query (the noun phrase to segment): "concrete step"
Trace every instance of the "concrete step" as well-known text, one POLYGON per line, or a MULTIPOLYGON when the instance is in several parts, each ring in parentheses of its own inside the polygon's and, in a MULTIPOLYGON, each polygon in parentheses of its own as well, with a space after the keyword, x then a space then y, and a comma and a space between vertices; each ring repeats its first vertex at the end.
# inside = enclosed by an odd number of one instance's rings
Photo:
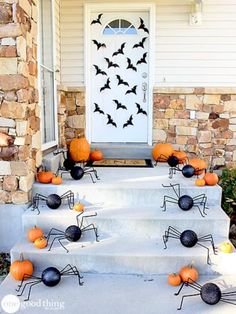
POLYGON ((64 183, 60 185, 45 184, 35 183, 33 187, 33 195, 39 193, 46 196, 53 193, 61 195, 71 189, 75 194, 75 199, 82 199, 86 204, 93 205, 104 205, 135 206, 151 206, 155 205, 159 206, 163 201, 164 195, 176 197, 172 189, 163 187, 162 184, 166 185, 179 183, 181 187, 181 195, 188 194, 192 197, 205 193, 208 198, 207 206, 220 206, 221 202, 221 195, 222 191, 219 186, 212 186, 198 187, 194 185, 195 178, 187 179, 178 173, 171 181, 168 176, 168 168, 165 164, 161 164, 156 168, 98 168, 98 174, 101 179, 94 184, 87 174, 81 180, 77 181, 71 179, 69 174, 64 175, 64 183))
MULTIPOLYGON (((44 268, 48 265, 53 265, 57 267, 62 267, 70 263, 74 264, 84 272, 101 273, 128 274, 164 274, 178 271, 182 266, 193 262, 196 266, 201 274, 211 274, 215 273, 226 274, 236 274, 236 270, 234 266, 236 262, 236 253, 213 255, 211 246, 208 242, 203 244, 210 248, 210 255, 212 262, 210 266, 206 264, 207 250, 197 245, 192 248, 183 247, 179 241, 175 239, 169 239, 168 244, 168 248, 164 249, 162 239, 152 239, 121 237, 109 237, 102 235, 99 242, 95 242, 94 235, 91 230, 91 234, 88 233, 76 243, 70 243, 66 240, 62 241, 70 252, 68 253, 56 242, 51 252, 48 248, 42 249, 36 249, 33 244, 23 239, 12 248, 11 255, 13 261, 19 258, 22 252, 25 258, 30 259, 34 264, 37 269, 44 268)), ((214 239, 216 246, 227 239, 218 237, 214 239)))
MULTIPOLYGON (((23 301, 27 294, 28 290, 19 298, 20 314, 42 314, 56 311, 62 314, 76 314, 74 313, 99 314, 134 314, 138 313, 147 314, 176 314, 180 312, 176 309, 179 307, 182 295, 196 293, 196 291, 189 287, 184 287, 182 293, 178 296, 173 295, 178 291, 179 287, 173 287, 168 285, 166 276, 150 276, 112 275, 84 274, 84 286, 79 286, 76 278, 68 277, 63 277, 60 283, 54 288, 47 287, 41 283, 35 286, 33 286, 30 301, 23 301)), ((185 314, 235 314, 235 306, 221 302, 215 305, 210 306, 205 303, 198 297, 185 298, 182 310, 181 312, 185 314)), ((223 292, 236 290, 236 278, 231 276, 224 277, 220 276, 200 276, 199 283, 202 285, 208 282, 213 282, 218 285, 223 292)), ((0 301, 5 296, 11 294, 16 295, 17 282, 8 276, 0 287, 0 301)))
MULTIPOLYGON (((210 225, 210 232, 214 236, 228 237, 230 220, 223 210, 219 207, 207 209, 207 214, 204 218, 200 216, 199 211, 195 208, 187 212, 182 211, 178 207, 172 206, 165 212, 158 206, 128 207, 114 207, 86 206, 84 215, 90 215, 97 211, 97 216, 88 219, 89 221, 94 222, 98 228, 99 233, 110 235, 117 235, 131 237, 141 237, 145 238, 149 237, 160 238, 169 226, 176 228, 181 232, 187 229, 194 230, 200 236, 208 234, 210 225)), ((46 234, 52 227, 65 230, 69 225, 76 224, 76 217, 79 213, 69 209, 64 204, 57 210, 52 210, 43 205, 40 208, 41 213, 37 216, 37 211, 32 211, 29 208, 22 216, 24 232, 36 225, 42 228, 46 234)))

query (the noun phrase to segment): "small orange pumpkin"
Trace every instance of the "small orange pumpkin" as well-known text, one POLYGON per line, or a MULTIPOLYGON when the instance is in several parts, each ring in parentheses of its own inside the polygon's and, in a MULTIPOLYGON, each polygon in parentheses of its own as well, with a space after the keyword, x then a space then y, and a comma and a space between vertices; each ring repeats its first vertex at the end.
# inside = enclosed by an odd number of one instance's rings
POLYGON ((61 176, 54 176, 52 179, 51 183, 55 185, 58 185, 62 184, 63 181, 61 176))
POLYGON ((186 162, 188 158, 186 153, 183 151, 178 150, 174 150, 173 154, 171 154, 179 159, 179 164, 182 164, 186 162))
POLYGON ((202 159, 194 158, 196 159, 190 159, 188 164, 195 168, 195 175, 199 175, 203 173, 207 167, 207 163, 202 159))
POLYGON ((197 178, 195 181, 195 185, 197 186, 201 186, 199 187, 204 186, 206 185, 205 179, 204 181, 204 178, 197 178))
POLYGON ((168 284, 172 286, 179 286, 181 284, 182 280, 179 274, 173 273, 171 274, 169 274, 168 277, 168 284))
POLYGON ((93 161, 99 161, 103 159, 103 154, 100 150, 96 150, 96 149, 90 153, 90 155, 89 159, 93 161))
POLYGON ((191 265, 189 266, 185 266, 181 268, 179 274, 183 282, 191 282, 191 278, 192 280, 193 281, 197 281, 199 276, 199 274, 196 268, 195 268, 191 265))
POLYGON ((79 202, 80 203, 76 203, 73 208, 75 211, 82 212, 84 211, 84 205, 83 204, 79 202))
POLYGON ((206 172, 204 176, 204 179, 207 185, 212 186, 216 185, 218 183, 219 179, 218 175, 216 173, 210 172, 206 172))
POLYGON ((37 173, 37 178, 38 182, 46 184, 51 183, 52 179, 53 179, 54 175, 52 172, 48 171, 41 171, 37 173))
POLYGON ((174 150, 171 144, 165 143, 158 143, 153 147, 152 154, 154 160, 157 161, 163 162, 167 161, 168 158, 173 154, 174 150))
POLYGON ((45 237, 40 237, 38 238, 34 241, 34 243, 35 247, 39 249, 42 249, 46 247, 47 245, 47 239, 46 241, 45 237))
POLYGON ((88 142, 84 136, 83 138, 73 139, 72 140, 69 147, 69 153, 72 160, 76 162, 86 161, 89 159, 90 151, 90 146, 88 142))
POLYGON ((23 260, 23 257, 21 257, 21 260, 17 260, 12 263, 10 267, 10 273, 14 279, 20 281, 23 279, 24 275, 29 275, 30 277, 33 273, 33 265, 31 261, 27 260, 23 260))
POLYGON ((40 228, 36 226, 35 225, 32 229, 28 230, 27 236, 29 241, 32 242, 33 242, 38 238, 43 237, 43 230, 40 228))

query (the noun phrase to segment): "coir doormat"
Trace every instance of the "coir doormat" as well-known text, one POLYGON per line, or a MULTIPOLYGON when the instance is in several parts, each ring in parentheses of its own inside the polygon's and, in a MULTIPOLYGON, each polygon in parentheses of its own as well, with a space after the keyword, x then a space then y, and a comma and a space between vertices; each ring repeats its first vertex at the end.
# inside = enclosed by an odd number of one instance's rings
POLYGON ((88 165, 92 165, 94 167, 127 167, 146 168, 153 168, 153 165, 151 159, 103 159, 105 160, 98 161, 94 161, 89 163, 88 165))

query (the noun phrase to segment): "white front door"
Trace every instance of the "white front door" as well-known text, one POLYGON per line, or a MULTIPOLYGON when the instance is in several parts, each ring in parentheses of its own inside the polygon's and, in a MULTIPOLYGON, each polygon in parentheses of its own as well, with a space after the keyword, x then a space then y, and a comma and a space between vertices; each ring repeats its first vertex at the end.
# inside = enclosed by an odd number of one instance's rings
POLYGON ((148 143, 148 125, 150 112, 149 79, 149 12, 103 12, 99 11, 91 13, 90 20, 90 59, 89 69, 90 73, 89 100, 90 112, 91 142, 118 142, 123 143, 131 142, 148 143))

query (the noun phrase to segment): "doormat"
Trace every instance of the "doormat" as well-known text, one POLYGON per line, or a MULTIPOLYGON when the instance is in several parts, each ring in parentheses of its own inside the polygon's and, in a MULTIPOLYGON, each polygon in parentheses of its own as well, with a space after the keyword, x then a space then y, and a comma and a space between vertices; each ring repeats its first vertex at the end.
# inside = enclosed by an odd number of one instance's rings
POLYGON ((91 161, 87 164, 88 166, 90 165, 94 167, 127 167, 146 168, 153 168, 153 165, 151 159, 103 159, 105 160, 97 161, 91 161))

